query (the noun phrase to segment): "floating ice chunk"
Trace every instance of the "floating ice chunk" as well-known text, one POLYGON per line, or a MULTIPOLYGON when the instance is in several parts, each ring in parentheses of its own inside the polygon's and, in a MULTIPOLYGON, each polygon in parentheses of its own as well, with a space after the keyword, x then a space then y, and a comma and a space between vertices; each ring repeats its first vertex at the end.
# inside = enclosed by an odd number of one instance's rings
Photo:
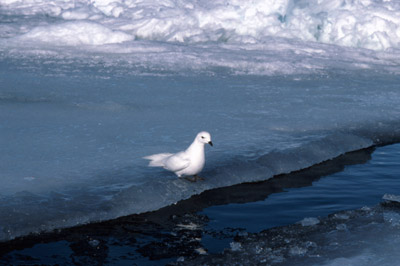
POLYGON ((316 243, 311 241, 307 241, 305 244, 305 247, 308 249, 313 249, 317 248, 317 244, 316 243))
POLYGON ((346 231, 347 229, 347 228, 346 224, 338 224, 336 227, 337 230, 340 231, 346 231))
POLYGON ((334 218, 342 220, 347 220, 351 217, 349 215, 341 213, 338 213, 334 215, 334 218))
POLYGON ((264 249, 262 246, 258 245, 257 244, 254 248, 254 250, 256 254, 260 254, 264 249))
POLYGON ((370 212, 371 210, 371 208, 367 206, 365 206, 360 209, 363 211, 370 212))
POLYGON ((234 251, 239 251, 243 248, 242 247, 241 243, 237 242, 231 242, 230 245, 231 250, 234 251))
POLYGON ((383 213, 383 217, 385 221, 393 226, 399 226, 400 224, 400 214, 395 212, 389 211, 383 213))
POLYGON ((305 218, 299 222, 302 226, 313 226, 320 223, 319 219, 314 217, 307 217, 309 218, 305 218))
POLYGON ((303 256, 307 253, 307 249, 303 247, 295 246, 290 248, 289 253, 292 256, 303 256))
POLYGON ((398 195, 389 194, 385 194, 382 198, 384 200, 390 201, 393 202, 399 202, 400 204, 400 196, 398 195))
POLYGON ((93 22, 81 21, 73 21, 49 26, 40 26, 21 36, 21 39, 26 40, 48 43, 59 45, 67 45, 71 46, 80 45, 99 45, 117 43, 133 40, 134 37, 121 31, 114 31, 102 25, 93 22))
POLYGON ((207 253, 207 251, 203 248, 201 247, 194 250, 200 255, 206 255, 207 253))
POLYGON ((199 230, 197 229, 201 228, 201 226, 197 224, 191 222, 188 224, 177 224, 177 227, 187 230, 199 230))
POLYGON ((93 248, 97 247, 100 243, 100 241, 96 239, 93 239, 88 242, 90 246, 94 247, 93 248))

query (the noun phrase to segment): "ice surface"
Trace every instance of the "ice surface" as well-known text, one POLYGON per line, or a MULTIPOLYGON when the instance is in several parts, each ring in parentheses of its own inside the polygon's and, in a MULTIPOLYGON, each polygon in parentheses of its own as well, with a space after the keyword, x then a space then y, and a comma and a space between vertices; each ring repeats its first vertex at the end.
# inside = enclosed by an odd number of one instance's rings
POLYGON ((208 189, 240 183, 264 180, 276 175, 302 169, 351 151, 398 141, 400 137, 400 94, 398 89, 400 69, 398 3, 390 1, 274 1, 267 5, 262 1, 243 2, 239 1, 80 1, 2 0, 0 5, 0 178, 2 185, 0 197, 0 212, 9 214, 0 218, 1 240, 27 234, 158 209, 208 189), (206 154, 205 182, 190 184, 160 170, 148 169, 142 157, 149 154, 179 151, 191 143, 194 134, 202 130, 209 130, 215 140, 215 147, 206 154))

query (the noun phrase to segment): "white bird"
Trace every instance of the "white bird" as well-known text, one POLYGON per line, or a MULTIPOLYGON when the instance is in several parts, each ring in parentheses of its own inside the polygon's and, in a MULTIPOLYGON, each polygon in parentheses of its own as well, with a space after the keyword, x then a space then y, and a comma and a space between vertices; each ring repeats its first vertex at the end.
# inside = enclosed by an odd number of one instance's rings
POLYGON ((197 175, 197 174, 201 172, 205 164, 205 160, 204 145, 207 144, 213 145, 210 134, 204 131, 199 133, 198 133, 192 144, 185 150, 174 154, 170 153, 164 153, 156 154, 144 157, 144 159, 150 160, 149 165, 151 167, 162 167, 167 170, 174 172, 178 177, 187 176, 193 176, 193 179, 185 178, 193 182, 197 181, 198 179, 205 180, 197 175))

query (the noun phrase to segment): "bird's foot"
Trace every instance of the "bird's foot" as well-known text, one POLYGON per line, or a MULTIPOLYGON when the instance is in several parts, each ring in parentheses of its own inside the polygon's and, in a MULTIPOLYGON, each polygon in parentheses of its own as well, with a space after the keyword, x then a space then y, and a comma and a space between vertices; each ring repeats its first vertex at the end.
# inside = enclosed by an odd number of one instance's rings
POLYGON ((185 179, 191 182, 197 182, 199 180, 203 181, 205 180, 204 178, 197 175, 193 175, 192 177, 185 177, 185 179))
POLYGON ((194 175, 192 178, 188 176, 183 178, 191 182, 196 182, 197 180, 194 175))
POLYGON ((194 175, 194 177, 196 181, 199 180, 204 181, 205 179, 204 178, 197 175, 194 175))

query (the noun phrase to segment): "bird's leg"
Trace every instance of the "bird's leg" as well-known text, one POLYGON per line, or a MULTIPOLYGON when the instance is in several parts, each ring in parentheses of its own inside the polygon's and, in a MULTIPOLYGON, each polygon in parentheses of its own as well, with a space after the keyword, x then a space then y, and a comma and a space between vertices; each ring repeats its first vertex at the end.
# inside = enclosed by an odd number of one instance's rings
POLYGON ((196 181, 199 180, 204 181, 205 179, 204 178, 197 175, 194 175, 194 177, 196 181))

